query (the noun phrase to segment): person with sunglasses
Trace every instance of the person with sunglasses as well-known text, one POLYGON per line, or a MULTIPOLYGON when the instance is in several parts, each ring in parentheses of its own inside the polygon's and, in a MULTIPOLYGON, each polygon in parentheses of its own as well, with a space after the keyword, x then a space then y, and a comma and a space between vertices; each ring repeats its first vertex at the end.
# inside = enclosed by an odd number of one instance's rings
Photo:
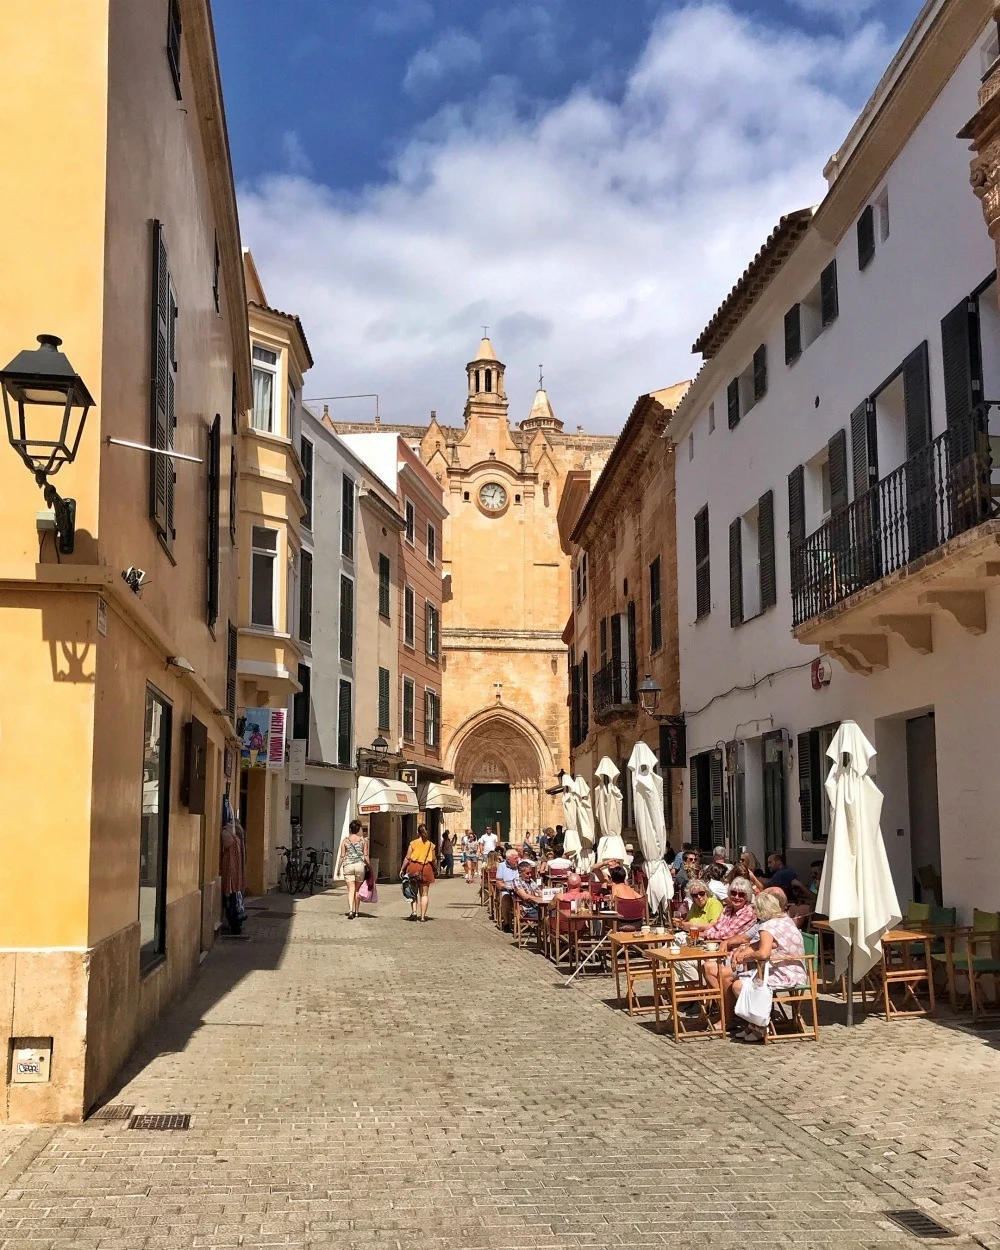
POLYGON ((698 852, 690 849, 684 851, 681 857, 682 861, 675 874, 675 885, 679 893, 685 892, 690 881, 698 877, 699 873, 700 856, 698 852))
MULTIPOLYGON (((698 932, 703 939, 720 942, 720 950, 724 952, 749 940, 756 941, 757 933, 757 918, 753 903, 753 888, 749 879, 737 877, 729 884, 728 897, 721 916, 714 923, 698 932)), ((714 961, 706 961, 703 968, 706 981, 714 987, 719 984, 721 964, 714 961)))
POLYGON ((685 892, 689 907, 684 927, 696 932, 711 927, 723 914, 723 903, 710 892, 707 883, 696 878, 688 883, 685 892))

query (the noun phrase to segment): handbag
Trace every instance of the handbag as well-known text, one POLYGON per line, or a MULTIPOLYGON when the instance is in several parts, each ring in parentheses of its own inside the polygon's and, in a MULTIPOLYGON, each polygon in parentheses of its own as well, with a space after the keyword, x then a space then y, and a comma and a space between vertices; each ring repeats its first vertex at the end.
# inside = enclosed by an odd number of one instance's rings
POLYGON ((360 901, 373 903, 374 904, 378 902, 378 897, 377 886, 372 873, 370 863, 367 874, 358 891, 358 897, 360 901))
POLYGON ((402 881, 402 893, 405 899, 412 902, 416 899, 417 895, 416 887, 413 881, 409 876, 405 876, 402 881))
POLYGON ((236 920, 241 923, 248 919, 248 914, 244 904, 244 899, 241 891, 235 892, 233 909, 236 920))
POLYGON ((735 1014, 754 1026, 764 1029, 769 1025, 773 1001, 773 993, 769 986, 767 965, 765 964, 763 975, 759 981, 756 974, 742 979, 742 986, 735 1007, 735 1014))

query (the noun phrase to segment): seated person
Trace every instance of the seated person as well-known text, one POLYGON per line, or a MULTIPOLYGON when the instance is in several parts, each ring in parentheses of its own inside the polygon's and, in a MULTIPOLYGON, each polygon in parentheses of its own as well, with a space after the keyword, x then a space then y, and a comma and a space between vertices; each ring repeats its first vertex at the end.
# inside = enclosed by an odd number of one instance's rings
POLYGON ((681 862, 675 873, 675 884, 678 892, 685 893, 689 882, 697 877, 700 863, 700 855, 692 849, 686 849, 679 858, 681 862))
POLYGON ((503 862, 498 865, 496 872, 496 880, 501 889, 501 927, 508 932, 512 924, 512 909, 511 894, 513 883, 519 876, 518 867, 519 856, 515 850, 509 850, 506 854, 503 862))
POLYGON ((799 880, 796 870, 787 866, 784 855, 778 852, 773 852, 768 855, 766 860, 769 877, 764 883, 760 882, 755 876, 751 875, 751 880, 762 889, 776 887, 782 890, 787 895, 792 882, 799 880))
POLYGON ((722 965, 722 981, 732 999, 728 1010, 735 1022, 735 1041, 764 1043, 766 1029, 740 1020, 735 1015, 735 1006, 741 987, 738 970, 768 963, 768 984, 774 989, 808 986, 809 976, 804 960, 804 945, 801 933, 787 914, 780 891, 776 888, 763 891, 753 903, 759 926, 757 941, 746 940, 733 948, 729 965, 722 965))
POLYGON ((815 896, 799 880, 792 882, 788 892, 787 914, 794 922, 799 929, 804 928, 814 913, 815 903, 815 896))
POLYGON ((536 877, 536 866, 533 861, 522 859, 518 866, 518 876, 512 884, 512 891, 522 906, 522 914, 531 919, 537 919, 539 914, 537 900, 541 895, 541 887, 536 877))
POLYGON ((684 861, 694 849, 692 843, 683 841, 681 851, 677 853, 673 861, 672 866, 678 872, 683 866, 684 861))
POLYGON ((756 877, 760 870, 759 864, 755 855, 748 850, 744 850, 740 855, 737 863, 730 873, 730 879, 739 876, 746 877, 756 884, 756 877))
POLYGON ((573 871, 568 874, 567 881, 567 888, 559 897, 560 902, 570 903, 571 901, 590 900, 590 891, 584 887, 583 879, 579 873, 573 871))
POLYGON ((810 893, 815 896, 818 893, 824 862, 821 858, 810 862, 810 879, 808 888, 810 893))
POLYGON ((610 893, 613 898, 618 898, 635 900, 644 898, 643 893, 632 888, 628 883, 628 876, 625 868, 619 861, 608 861, 610 866, 607 871, 610 893))
MULTIPOLYGON (((705 927, 693 925, 688 920, 681 926, 701 939, 720 942, 720 949, 725 951, 746 941, 749 934, 756 938, 757 917, 752 903, 753 887, 747 878, 735 878, 729 885, 728 896, 721 916, 713 923, 705 927)), ((721 962, 705 961, 702 966, 706 982, 710 985, 719 985, 721 962)))
POLYGON ((574 867, 573 861, 562 854, 561 851, 548 860, 546 867, 549 870, 554 870, 564 872, 574 867))
POLYGON ((699 879, 689 881, 685 891, 688 907, 684 927, 696 932, 709 927, 719 919, 723 912, 723 903, 710 892, 707 884, 699 879))
MULTIPOLYGON (((728 879, 731 874, 729 868, 723 863, 713 860, 703 871, 702 876, 708 887, 711 894, 722 902, 727 901, 729 890, 729 884, 728 879)), ((734 876, 733 880, 742 879, 734 876)))

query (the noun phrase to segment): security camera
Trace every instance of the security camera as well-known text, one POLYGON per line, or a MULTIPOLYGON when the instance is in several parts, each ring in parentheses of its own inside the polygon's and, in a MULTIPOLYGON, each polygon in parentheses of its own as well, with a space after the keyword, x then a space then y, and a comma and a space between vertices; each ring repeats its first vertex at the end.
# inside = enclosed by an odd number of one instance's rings
POLYGON ((147 583, 147 572, 134 566, 130 566, 127 570, 122 571, 121 575, 131 590, 137 595, 141 595, 141 591, 147 583))

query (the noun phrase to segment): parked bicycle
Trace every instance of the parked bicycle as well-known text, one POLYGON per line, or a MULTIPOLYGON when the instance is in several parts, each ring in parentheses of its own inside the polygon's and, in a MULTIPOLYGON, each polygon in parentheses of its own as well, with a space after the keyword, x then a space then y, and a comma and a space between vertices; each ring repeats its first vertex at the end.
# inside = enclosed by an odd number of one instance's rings
POLYGON ((289 894, 295 894, 302 867, 299 862, 299 854, 295 848, 280 845, 276 848, 284 857, 284 864, 278 878, 278 889, 289 894))
POLYGON ((307 858, 300 868, 296 880, 296 884, 294 892, 303 893, 307 890, 310 895, 314 894, 314 889, 319 869, 319 863, 317 851, 310 846, 307 850, 307 858))

